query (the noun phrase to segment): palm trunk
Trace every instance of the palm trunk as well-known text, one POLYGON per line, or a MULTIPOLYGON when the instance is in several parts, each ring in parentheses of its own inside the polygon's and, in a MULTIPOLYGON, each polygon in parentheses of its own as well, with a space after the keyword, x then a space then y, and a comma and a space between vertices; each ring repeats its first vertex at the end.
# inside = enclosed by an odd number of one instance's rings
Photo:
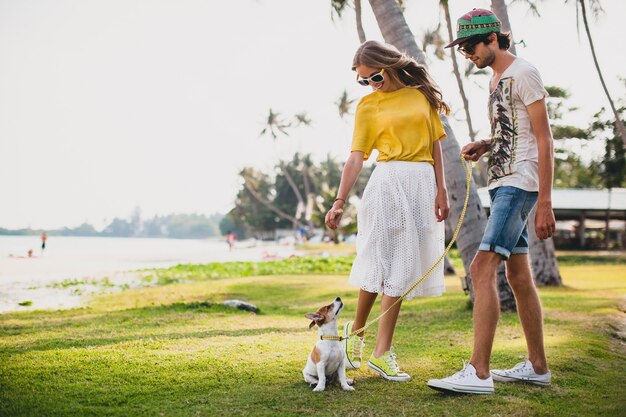
POLYGON ((511 45, 509 51, 515 55, 517 55, 516 49, 511 28, 508 12, 506 4, 504 0, 492 0, 491 5, 492 10, 501 22, 502 28, 502 32, 511 32, 511 45))
POLYGON ((249 184, 247 179, 244 177, 244 186, 253 197, 258 201, 267 207, 281 217, 287 220, 292 222, 295 228, 300 224, 299 220, 292 216, 284 212, 275 206, 269 201, 264 198, 249 184))
POLYGON ((360 42, 363 43, 367 40, 366 37, 362 24, 362 15, 361 0, 355 0, 354 2, 356 18, 357 31, 359 38, 360 42))
POLYGON ((315 195, 311 192, 309 178, 309 170, 306 162, 303 162, 303 166, 302 171, 304 191, 304 195, 306 199, 305 211, 304 213, 306 222, 311 229, 315 226, 311 220, 313 212, 315 195))
POLYGON ((586 9, 584 0, 578 0, 581 7, 583 19, 584 24, 591 50, 595 66, 601 83, 615 117, 615 124, 618 132, 624 144, 626 145, 626 130, 623 122, 620 117, 620 115, 616 109, 613 101, 605 83, 596 55, 595 50, 590 32, 589 25, 587 20, 586 9))
MULTIPOLYGON (((466 120, 468 127, 468 132, 471 142, 474 142, 476 137, 476 133, 473 129, 469 106, 469 102, 466 95, 458 65, 456 54, 453 47, 451 52, 451 56, 453 64, 453 71, 458 85, 466 116, 466 120)), ((450 42, 454 39, 452 29, 453 27, 449 11, 448 0, 442 0, 441 4, 443 8, 447 25, 447 29, 450 42)))
POLYGON ((385 42, 393 45, 401 51, 406 53, 415 59, 420 63, 424 64, 426 62, 425 55, 418 47, 405 19, 398 5, 395 0, 369 0, 385 42))
MULTIPOLYGON (((287 181, 295 195, 298 202, 294 218, 299 220, 305 210, 304 200, 293 178, 289 173, 285 164, 281 162, 279 165, 287 181)), ((297 228, 297 224, 294 221, 294 229, 297 228)))
MULTIPOLYGON (((465 282, 472 304, 474 301, 474 292, 470 272, 470 266, 473 259, 478 250, 487 222, 487 217, 473 182, 470 187, 470 194, 463 226, 458 236, 456 244, 461 256, 466 274, 465 282)), ((446 172, 446 180, 451 208, 449 217, 447 221, 455 228, 458 223, 465 199, 466 181, 465 171, 460 163, 460 148, 454 134, 445 118, 442 118, 447 137, 442 143, 442 150, 446 172)), ((501 311, 515 311, 516 307, 514 295, 507 281, 503 261, 497 270, 497 284, 501 311)))

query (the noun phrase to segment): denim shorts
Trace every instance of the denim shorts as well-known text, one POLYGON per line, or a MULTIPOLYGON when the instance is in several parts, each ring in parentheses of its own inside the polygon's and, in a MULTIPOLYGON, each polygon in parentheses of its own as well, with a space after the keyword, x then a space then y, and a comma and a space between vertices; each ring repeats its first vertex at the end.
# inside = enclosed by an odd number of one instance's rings
POLYGON ((508 186, 502 186, 489 190, 491 202, 490 214, 486 228, 478 250, 498 253, 506 260, 513 254, 529 254, 528 233, 526 222, 528 215, 537 202, 538 193, 525 191, 519 188, 508 186))

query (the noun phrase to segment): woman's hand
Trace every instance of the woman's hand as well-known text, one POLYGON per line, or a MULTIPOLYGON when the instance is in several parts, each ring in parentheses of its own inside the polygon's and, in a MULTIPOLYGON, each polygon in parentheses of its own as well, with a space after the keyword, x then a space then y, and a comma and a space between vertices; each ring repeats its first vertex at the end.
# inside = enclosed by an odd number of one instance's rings
POLYGON ((435 215, 438 223, 444 220, 448 217, 450 208, 446 189, 439 189, 435 201, 435 215))
POLYGON ((328 212, 325 217, 325 223, 330 229, 335 230, 338 226, 340 222, 341 218, 343 214, 343 202, 339 200, 340 201, 336 201, 328 212))

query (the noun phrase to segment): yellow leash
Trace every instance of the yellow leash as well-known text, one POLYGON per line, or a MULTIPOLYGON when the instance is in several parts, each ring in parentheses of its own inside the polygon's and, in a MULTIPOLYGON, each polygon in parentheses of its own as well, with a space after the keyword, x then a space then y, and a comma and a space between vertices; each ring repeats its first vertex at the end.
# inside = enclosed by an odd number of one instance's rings
POLYGON ((473 162, 466 163, 466 162, 461 155, 461 161, 466 173, 466 194, 462 211, 457 225, 452 238, 445 250, 438 260, 424 273, 420 279, 416 281, 413 285, 386 310, 375 319, 371 321, 361 328, 353 331, 346 337, 342 336, 320 336, 320 340, 333 340, 342 341, 349 338, 358 333, 362 332, 378 321, 393 308, 396 304, 400 302, 424 280, 446 256, 456 240, 464 219, 466 212, 470 193, 471 177, 473 162))

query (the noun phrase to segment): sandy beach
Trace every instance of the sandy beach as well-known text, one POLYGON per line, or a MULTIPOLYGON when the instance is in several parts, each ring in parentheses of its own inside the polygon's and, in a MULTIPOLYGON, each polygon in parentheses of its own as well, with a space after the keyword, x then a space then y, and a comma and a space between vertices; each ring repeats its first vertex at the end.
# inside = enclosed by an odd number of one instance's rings
POLYGON ((38 248, 38 236, 0 236, 0 313, 32 309, 56 309, 77 307, 86 304, 89 295, 142 285, 142 274, 136 270, 167 267, 179 264, 237 261, 260 261, 301 255, 291 245, 278 245, 274 243, 247 241, 238 242, 232 252, 223 240, 191 240, 69 237, 50 237, 44 254, 38 248), (34 258, 25 257, 28 248, 34 248, 34 258))

